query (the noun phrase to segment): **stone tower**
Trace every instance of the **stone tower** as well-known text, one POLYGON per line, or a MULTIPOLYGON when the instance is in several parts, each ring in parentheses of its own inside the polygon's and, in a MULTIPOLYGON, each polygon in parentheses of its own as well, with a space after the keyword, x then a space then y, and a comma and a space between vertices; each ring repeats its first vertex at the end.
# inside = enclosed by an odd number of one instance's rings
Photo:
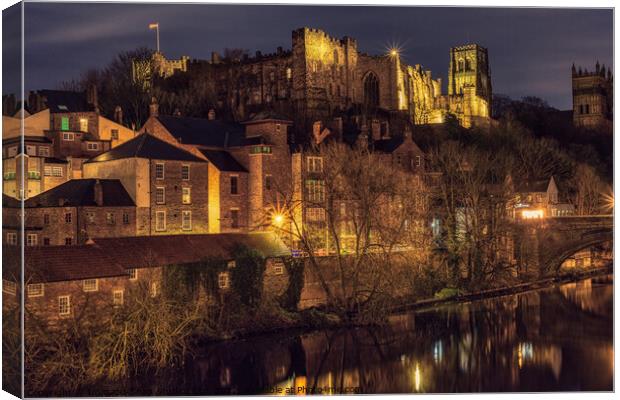
POLYGON ((470 87, 474 88, 474 94, 490 102, 492 94, 491 82, 487 49, 476 44, 472 44, 463 46, 451 48, 450 53, 449 79, 448 86, 448 95, 464 94, 466 88, 470 87))
POLYGON ((604 65, 601 67, 597 61, 594 71, 582 70, 581 67, 577 69, 573 63, 572 71, 573 113, 573 122, 575 126, 587 128, 595 128, 606 124, 610 124, 613 117, 613 78, 610 69, 606 69, 604 65))

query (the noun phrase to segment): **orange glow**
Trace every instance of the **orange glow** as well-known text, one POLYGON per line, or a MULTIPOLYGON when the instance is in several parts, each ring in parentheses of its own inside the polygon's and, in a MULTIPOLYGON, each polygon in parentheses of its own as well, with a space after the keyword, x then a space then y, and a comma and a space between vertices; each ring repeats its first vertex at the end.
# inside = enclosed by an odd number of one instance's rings
POLYGON ((544 218, 544 211, 541 209, 535 209, 533 210, 523 210, 522 213, 522 218, 525 219, 540 219, 544 218))

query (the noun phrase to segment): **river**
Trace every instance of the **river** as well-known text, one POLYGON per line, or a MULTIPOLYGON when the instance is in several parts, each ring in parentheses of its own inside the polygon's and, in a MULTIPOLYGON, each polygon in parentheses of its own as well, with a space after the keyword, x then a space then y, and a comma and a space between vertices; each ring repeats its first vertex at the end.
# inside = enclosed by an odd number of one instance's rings
POLYGON ((198 395, 316 393, 425 393, 547 391, 613 391, 613 277, 607 276, 560 285, 541 290, 460 304, 447 305, 431 309, 392 316, 388 325, 379 327, 268 335, 250 339, 218 343, 203 348, 181 369, 170 373, 169 378, 143 379, 124 388, 125 393, 148 395, 198 395))

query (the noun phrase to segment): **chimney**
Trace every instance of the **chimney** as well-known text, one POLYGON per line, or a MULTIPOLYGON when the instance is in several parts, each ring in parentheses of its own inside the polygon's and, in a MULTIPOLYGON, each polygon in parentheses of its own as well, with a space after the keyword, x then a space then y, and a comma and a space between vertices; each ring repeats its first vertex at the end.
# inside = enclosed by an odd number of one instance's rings
POLYGON ((209 109, 208 114, 208 120, 215 120, 216 114, 214 109, 209 109))
POLYGON ((94 83, 89 85, 87 93, 87 102, 92 105, 97 113, 99 112, 98 102, 97 89, 96 85, 94 83))
POLYGON ((159 114, 159 106, 156 98, 152 96, 151 103, 149 106, 149 115, 152 117, 157 117, 159 114))
POLYGON ((315 121, 313 124, 313 136, 316 140, 317 139, 320 137, 321 131, 322 122, 320 121, 315 121))
POLYGON ((58 201, 60 207, 61 205, 61 207, 65 205, 65 201, 66 202, 64 198, 59 198, 58 201))
POLYGON ((211 63, 215 64, 219 64, 221 61, 221 60, 220 56, 218 52, 212 52, 211 55, 211 63))
POLYGON ((356 141, 356 145, 362 149, 368 149, 369 145, 368 141, 369 137, 368 132, 368 128, 366 124, 365 123, 361 126, 361 130, 358 136, 356 141))
POLYGON ((95 202, 97 206, 103 206, 103 191, 101 183, 99 179, 97 179, 94 186, 94 202, 95 202))
POLYGON ((342 117, 337 117, 333 119, 332 128, 332 129, 339 141, 341 141, 343 136, 343 122, 342 117))
POLYGON ((371 123, 371 127, 372 139, 373 141, 378 140, 381 138, 381 128, 379 120, 373 119, 371 123))
POLYGON ((278 46, 277 49, 277 54, 280 55, 283 53, 283 48, 280 46, 278 46))
POLYGON ((262 55, 261 51, 258 51, 258 49, 255 53, 256 58, 261 58, 262 56, 262 55))
POLYGON ((120 105, 118 105, 115 107, 114 114, 114 119, 118 124, 122 124, 123 122, 123 114, 122 109, 120 105))

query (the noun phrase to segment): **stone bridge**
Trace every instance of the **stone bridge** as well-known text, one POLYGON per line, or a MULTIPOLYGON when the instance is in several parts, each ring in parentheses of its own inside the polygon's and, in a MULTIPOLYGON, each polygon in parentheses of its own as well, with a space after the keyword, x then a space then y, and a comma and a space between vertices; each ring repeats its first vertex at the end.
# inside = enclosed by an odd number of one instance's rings
POLYGON ((554 217, 521 221, 515 225, 515 253, 520 272, 537 275, 545 275, 558 271, 563 261, 575 253, 590 246, 613 241, 613 215, 596 215, 594 216, 576 216, 554 217))

